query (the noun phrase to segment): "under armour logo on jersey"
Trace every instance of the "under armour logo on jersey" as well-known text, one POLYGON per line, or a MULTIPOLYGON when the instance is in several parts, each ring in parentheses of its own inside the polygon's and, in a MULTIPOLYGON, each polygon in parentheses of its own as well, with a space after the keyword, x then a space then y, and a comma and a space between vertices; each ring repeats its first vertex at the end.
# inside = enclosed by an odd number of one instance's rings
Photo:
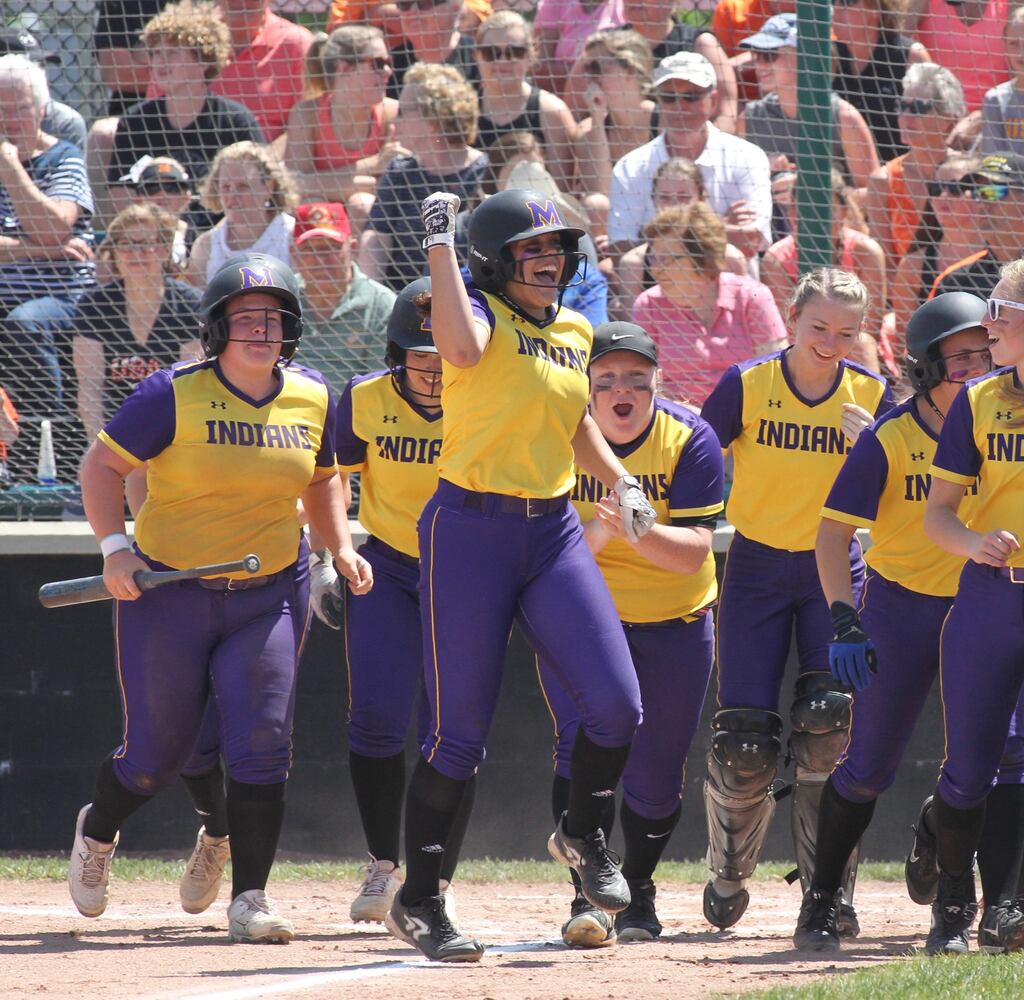
POLYGON ((827 701, 823 699, 824 700, 817 701, 812 699, 810 703, 810 710, 824 710, 827 706, 827 701))
POLYGON ((531 200, 526 203, 531 213, 533 228, 541 228, 547 226, 562 226, 563 222, 553 201, 549 199, 542 204, 531 200))
POLYGON ((615 795, 614 789, 605 789, 592 792, 592 797, 598 797, 600 798, 611 797, 615 795))
POLYGON ((769 399, 768 404, 769 408, 781 408, 782 404, 782 400, 775 400, 769 399))
POLYGON ((398 419, 397 415, 383 415, 383 422, 386 424, 390 422, 393 423, 397 423, 398 419))
POLYGON ((911 452, 910 456, 913 462, 914 461, 924 460, 926 454, 922 451, 923 452, 911 452))
POLYGON ((759 744, 753 743, 745 743, 745 742, 741 744, 741 750, 745 752, 749 752, 753 753, 759 751, 759 744))
POLYGON ((1012 419, 1013 415, 1013 411, 996 411, 995 416, 997 420, 1008 420, 1012 419))
POLYGON ((425 853, 438 854, 444 852, 444 847, 441 845, 436 843, 423 846, 419 849, 425 853))
POLYGON ((213 400, 210 403, 211 408, 215 409, 219 408, 223 410, 226 409, 226 402, 213 400))

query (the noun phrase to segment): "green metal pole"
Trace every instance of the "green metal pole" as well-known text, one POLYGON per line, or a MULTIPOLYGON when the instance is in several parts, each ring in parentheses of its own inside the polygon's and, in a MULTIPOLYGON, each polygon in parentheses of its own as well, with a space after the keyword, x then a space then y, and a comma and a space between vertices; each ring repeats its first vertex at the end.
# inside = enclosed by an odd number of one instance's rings
POLYGON ((832 71, 831 26, 831 4, 825 0, 797 0, 798 36, 798 58, 797 207, 799 223, 798 259, 800 274, 814 267, 832 264, 832 213, 831 180, 833 133, 830 96, 832 71))

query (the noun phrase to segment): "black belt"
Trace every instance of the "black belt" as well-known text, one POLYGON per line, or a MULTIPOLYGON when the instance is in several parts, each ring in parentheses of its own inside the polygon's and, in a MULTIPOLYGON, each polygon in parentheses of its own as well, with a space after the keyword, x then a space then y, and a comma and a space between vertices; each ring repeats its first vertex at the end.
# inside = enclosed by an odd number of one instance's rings
POLYGON ((257 589, 266 586, 276 579, 281 574, 271 574, 271 575, 234 579, 225 577, 205 578, 198 579, 194 582, 204 589, 216 591, 239 591, 257 589))
POLYGON ((397 549, 389 545, 376 536, 369 535, 367 539, 367 545, 371 548, 383 555, 401 564, 409 567, 418 569, 420 564, 419 559, 397 549))
POLYGON ((483 512, 492 512, 496 510, 502 513, 515 514, 529 518, 539 517, 564 510, 568 502, 569 493, 553 498, 524 498, 501 494, 466 491, 463 504, 464 508, 477 510, 483 512))

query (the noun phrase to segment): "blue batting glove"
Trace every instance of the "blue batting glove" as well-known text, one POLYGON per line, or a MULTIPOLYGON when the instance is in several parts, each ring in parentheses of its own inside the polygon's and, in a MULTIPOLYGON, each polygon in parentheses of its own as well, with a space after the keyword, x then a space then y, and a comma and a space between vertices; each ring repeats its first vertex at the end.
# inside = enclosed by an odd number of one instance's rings
POLYGON ((870 682, 870 673, 877 673, 877 656, 872 642, 862 628, 854 608, 843 602, 834 602, 830 607, 834 634, 829 647, 829 663, 832 674, 840 683, 857 691, 865 690, 870 682))

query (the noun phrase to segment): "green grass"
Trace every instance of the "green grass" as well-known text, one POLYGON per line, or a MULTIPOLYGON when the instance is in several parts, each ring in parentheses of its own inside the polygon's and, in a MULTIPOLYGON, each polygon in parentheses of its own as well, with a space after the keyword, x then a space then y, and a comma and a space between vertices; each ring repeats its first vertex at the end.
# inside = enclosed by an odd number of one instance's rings
POLYGON ((809 985, 793 988, 779 988, 742 994, 742 1000, 871 1000, 990 1000, 1024 996, 1024 954, 1018 953, 1013 955, 991 956, 980 954, 956 957, 932 958, 921 956, 877 968, 846 973, 835 971, 836 967, 822 966, 834 972, 831 977, 809 985))
MULTIPOLYGON (((458 881, 470 883, 516 882, 537 883, 558 883, 565 880, 565 868, 549 861, 486 859, 462 860, 458 870, 458 881)), ((361 878, 363 863, 352 861, 285 860, 277 860, 273 874, 274 881, 352 881, 361 878)), ((27 855, 0 856, 0 880, 24 880, 63 881, 67 873, 67 855, 28 856, 27 855)), ((112 865, 119 881, 178 881, 183 869, 184 859, 155 858, 118 854, 112 865)), ((704 861, 663 862, 658 869, 658 884, 683 883, 702 883, 708 875, 704 861)), ((860 867, 859 878, 898 882, 903 880, 903 862, 863 862, 860 867)), ((790 862, 765 862, 758 867, 754 880, 780 879, 794 867, 790 862)))

